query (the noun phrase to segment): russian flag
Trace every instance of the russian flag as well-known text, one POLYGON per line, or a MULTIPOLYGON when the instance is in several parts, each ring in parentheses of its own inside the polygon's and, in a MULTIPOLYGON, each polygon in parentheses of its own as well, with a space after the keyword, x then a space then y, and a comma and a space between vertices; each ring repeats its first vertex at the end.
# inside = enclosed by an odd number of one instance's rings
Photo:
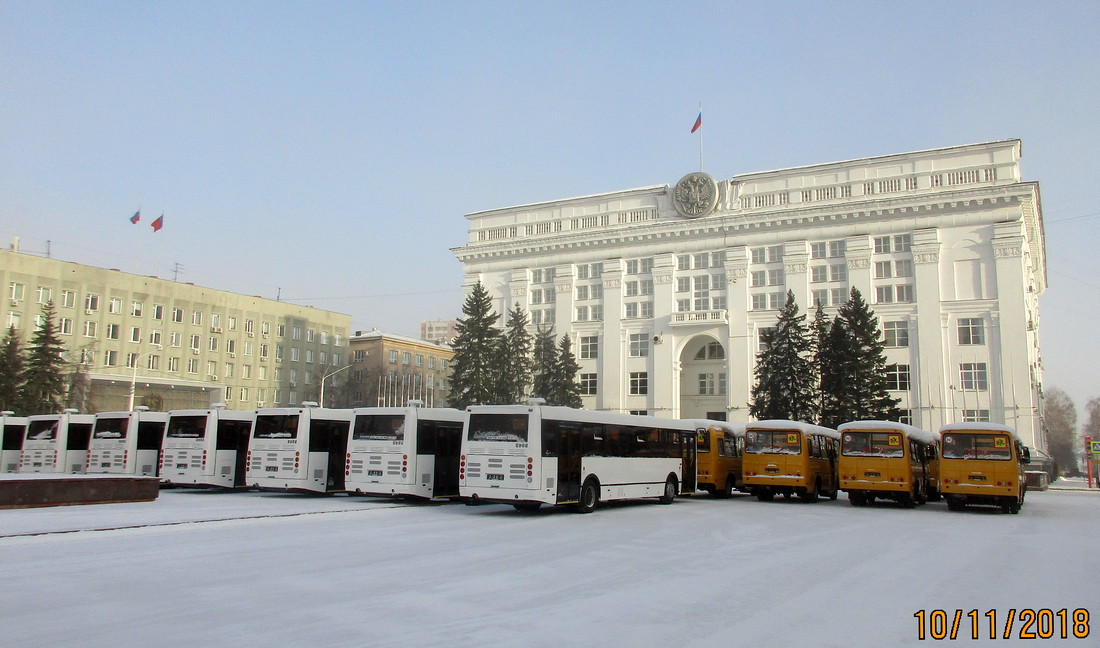
POLYGON ((129 219, 132 224, 137 224, 140 220, 140 210, 139 210, 129 219))
POLYGON ((700 129, 702 121, 701 112, 700 112, 690 132, 694 133, 700 129))
POLYGON ((158 232, 163 227, 164 221, 164 216, 163 214, 152 222, 151 225, 154 231, 154 232, 158 232))

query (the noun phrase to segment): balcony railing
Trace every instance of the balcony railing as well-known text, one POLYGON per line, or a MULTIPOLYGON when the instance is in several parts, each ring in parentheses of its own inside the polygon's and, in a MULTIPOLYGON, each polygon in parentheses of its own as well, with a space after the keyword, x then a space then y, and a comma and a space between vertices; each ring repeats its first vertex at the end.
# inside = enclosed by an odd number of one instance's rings
POLYGON ((681 326, 705 324, 727 323, 727 311, 723 309, 721 310, 695 311, 676 312, 672 314, 670 324, 673 326, 681 326))

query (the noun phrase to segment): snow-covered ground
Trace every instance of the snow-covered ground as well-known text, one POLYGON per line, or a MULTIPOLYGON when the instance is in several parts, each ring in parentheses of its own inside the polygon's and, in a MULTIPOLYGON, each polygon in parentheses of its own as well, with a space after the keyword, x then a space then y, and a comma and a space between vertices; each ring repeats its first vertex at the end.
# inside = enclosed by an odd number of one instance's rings
MULTIPOLYGON (((950 513, 942 501, 908 511, 887 504, 855 509, 845 499, 808 504, 782 501, 679 499, 671 506, 644 502, 605 506, 588 516, 552 508, 528 515, 503 506, 407 505, 395 501, 282 494, 168 490, 149 503, 0 511, 0 646, 382 646, 511 647, 576 646, 680 647, 800 646, 875 647, 937 643, 918 640, 917 611, 996 610, 1001 627, 1008 610, 1086 608, 1100 621, 1100 494, 1080 490, 1032 492, 1019 516, 990 509, 950 513)), ((967 624, 954 644, 1100 645, 1100 628, 1087 639, 1061 641, 971 640, 967 624)))

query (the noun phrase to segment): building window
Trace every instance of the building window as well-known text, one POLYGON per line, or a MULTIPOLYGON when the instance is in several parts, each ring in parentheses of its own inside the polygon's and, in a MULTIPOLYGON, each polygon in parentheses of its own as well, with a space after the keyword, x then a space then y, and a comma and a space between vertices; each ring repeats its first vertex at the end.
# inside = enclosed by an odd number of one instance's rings
POLYGON ((192 324, 195 325, 201 326, 203 322, 203 312, 195 310, 192 314, 192 324))
POLYGON ((816 243, 811 243, 810 245, 811 259, 823 259, 827 258, 827 251, 828 247, 826 242, 818 242, 816 243))
POLYGON ((961 345, 985 345, 984 326, 984 321, 980 318, 961 318, 958 322, 958 343, 961 345))
POLYGON ((98 295, 90 294, 86 296, 85 305, 86 311, 90 312, 94 312, 99 310, 99 303, 100 299, 98 295))
POLYGON ((648 333, 641 333, 637 334, 630 334, 629 339, 629 357, 645 357, 649 356, 649 350, 650 338, 648 333))
POLYGON ((710 342, 702 347, 697 353, 694 359, 697 360, 710 360, 725 359, 726 355, 722 346, 719 342, 710 342))
POLYGON ((887 368, 886 372, 887 384, 887 389, 894 391, 908 391, 910 387, 910 365, 894 365, 887 368))
POLYGON ((888 278, 892 278, 893 274, 893 261, 882 261, 880 262, 875 262, 874 267, 874 278, 879 279, 888 278))
POLYGON ((409 352, 402 352, 402 365, 411 365, 412 354, 409 352))
POLYGON ((582 359, 594 359, 598 358, 599 339, 598 336, 581 336, 579 343, 579 357, 582 359))
POLYGON ((644 395, 648 394, 648 372, 630 372, 629 377, 629 394, 634 395, 644 395))
POLYGON ((63 307, 70 308, 74 307, 76 302, 76 292, 74 291, 66 290, 62 292, 62 297, 61 304, 63 307))
POLYGON ((173 308, 171 316, 171 321, 177 323, 182 323, 183 321, 184 313, 183 309, 177 308, 173 308))
POLYGON ((962 389, 972 391, 988 391, 988 376, 986 363, 962 363, 960 366, 960 380, 962 389))
POLYGON ((579 376, 581 395, 585 395, 592 396, 597 395, 597 389, 598 381, 596 373, 581 373, 579 376))
POLYGON ((97 331, 98 323, 94 321, 86 321, 84 329, 84 336, 86 337, 93 338, 97 336, 97 331))
POLYGON ((698 373, 699 383, 699 395, 721 395, 725 393, 726 377, 726 373, 698 373))
POLYGON ((110 323, 106 325, 105 334, 105 338, 115 340, 120 339, 120 335, 121 325, 114 323, 110 323))
POLYGON ((118 360, 118 352, 114 350, 106 350, 104 357, 104 365, 109 367, 113 366, 117 366, 118 360))
POLYGON ((131 308, 131 315, 135 317, 141 317, 143 313, 143 302, 137 301, 132 301, 131 308))
POLYGON ((990 415, 990 411, 986 409, 963 409, 963 422, 991 422, 990 415))
POLYGON ((109 301, 108 312, 112 314, 121 314, 122 310, 122 298, 111 298, 109 301))
POLYGON ((909 336, 907 322, 903 321, 892 321, 883 323, 885 347, 909 347, 909 336))
POLYGON ((71 318, 67 318, 61 317, 59 325, 59 334, 66 335, 72 335, 74 322, 71 318))

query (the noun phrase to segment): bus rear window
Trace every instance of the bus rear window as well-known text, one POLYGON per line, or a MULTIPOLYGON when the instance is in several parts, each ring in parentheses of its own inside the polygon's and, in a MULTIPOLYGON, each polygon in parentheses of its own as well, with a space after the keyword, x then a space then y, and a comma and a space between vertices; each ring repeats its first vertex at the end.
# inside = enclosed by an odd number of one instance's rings
POLYGON ((710 450, 710 440, 711 432, 708 430, 700 430, 697 434, 697 453, 708 453, 710 450))
POLYGON ((779 430, 753 430, 746 433, 746 452, 756 454, 784 454, 797 455, 801 453, 801 433, 797 431, 779 430))
POLYGON ((201 415, 194 416, 173 416, 169 422, 166 434, 168 438, 201 439, 205 438, 206 422, 206 417, 201 415))
POLYGON ((299 415, 265 415, 257 417, 255 425, 254 438, 259 439, 296 439, 299 425, 299 415))
POLYGON ((952 433, 944 433, 943 438, 943 448, 942 457, 946 459, 1012 460, 1012 442, 1011 436, 1004 434, 952 433))
POLYGON ((36 420, 29 423, 27 430, 26 440, 53 440, 56 438, 59 420, 36 420))
POLYGON ((405 415, 366 415, 356 417, 352 440, 403 441, 405 433, 405 415))
POLYGON ((893 432, 877 432, 845 431, 842 437, 842 452, 843 456, 862 457, 872 457, 899 458, 904 456, 903 434, 893 432))
POLYGON ((521 414, 517 415, 509 414, 472 414, 469 421, 468 436, 468 441, 517 442, 528 442, 528 416, 521 414))
POLYGON ((97 418, 93 434, 93 438, 98 439, 123 439, 126 437, 129 420, 128 418, 97 418))

